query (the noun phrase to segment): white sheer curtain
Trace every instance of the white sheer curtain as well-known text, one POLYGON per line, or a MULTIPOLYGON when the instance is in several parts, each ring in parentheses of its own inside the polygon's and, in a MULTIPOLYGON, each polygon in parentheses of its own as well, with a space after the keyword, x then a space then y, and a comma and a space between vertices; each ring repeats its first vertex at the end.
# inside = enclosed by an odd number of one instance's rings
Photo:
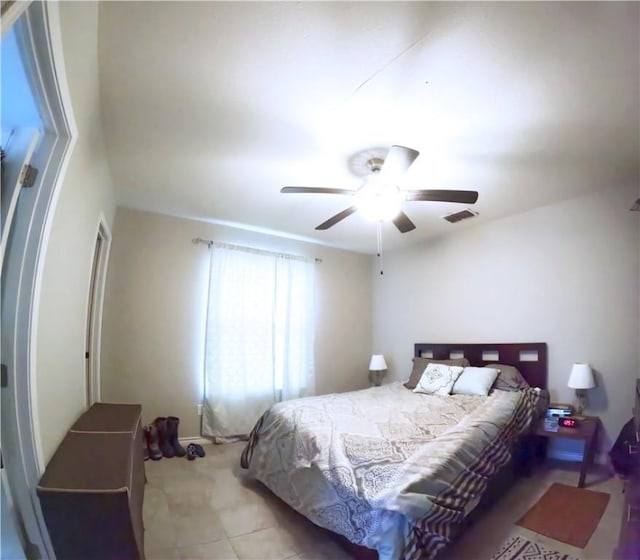
POLYGON ((264 411, 277 401, 314 394, 314 378, 313 345, 315 325, 314 302, 315 298, 314 263, 304 259, 231 246, 217 246, 211 246, 211 255, 205 353, 205 398, 202 429, 203 435, 224 438, 247 435, 264 411))

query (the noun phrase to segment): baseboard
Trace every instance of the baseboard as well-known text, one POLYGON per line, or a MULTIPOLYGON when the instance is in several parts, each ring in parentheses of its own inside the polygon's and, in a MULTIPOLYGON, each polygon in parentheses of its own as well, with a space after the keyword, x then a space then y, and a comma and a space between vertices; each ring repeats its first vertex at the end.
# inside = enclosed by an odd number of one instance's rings
POLYGON ((194 443, 202 445, 212 443, 212 441, 204 437, 200 436, 195 436, 191 437, 180 437, 179 442, 184 445, 187 445, 191 443, 194 443))

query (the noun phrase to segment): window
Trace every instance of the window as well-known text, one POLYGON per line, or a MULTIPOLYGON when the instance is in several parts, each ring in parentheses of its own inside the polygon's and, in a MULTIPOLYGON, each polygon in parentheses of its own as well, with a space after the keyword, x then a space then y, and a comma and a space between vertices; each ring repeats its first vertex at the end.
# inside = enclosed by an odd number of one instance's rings
POLYGON ((307 259, 226 245, 214 244, 211 248, 211 256, 205 352, 205 405, 203 411, 203 434, 216 437, 230 437, 248 434, 257 420, 270 406, 279 401, 314 394, 313 344, 315 325, 314 302, 315 298, 314 263, 307 259))

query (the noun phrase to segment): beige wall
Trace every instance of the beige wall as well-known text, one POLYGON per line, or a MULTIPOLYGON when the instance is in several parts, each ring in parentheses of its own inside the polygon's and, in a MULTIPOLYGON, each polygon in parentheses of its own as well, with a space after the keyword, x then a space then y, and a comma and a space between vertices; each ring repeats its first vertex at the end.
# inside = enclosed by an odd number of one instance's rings
POLYGON ((45 257, 41 298, 38 314, 35 369, 36 377, 37 421, 40 435, 43 461, 48 461, 68 429, 85 407, 85 365, 84 360, 88 294, 94 246, 100 216, 104 215, 108 225, 112 220, 114 209, 110 177, 104 150, 99 109, 97 62, 97 27, 98 5, 92 2, 61 2, 59 6, 66 71, 79 137, 63 182, 54 215, 45 257))
POLYGON ((590 412, 602 416, 608 439, 616 436, 623 423, 630 418, 632 386, 639 372, 638 351, 640 302, 638 288, 640 229, 639 215, 628 211, 637 193, 636 187, 609 190, 545 207, 484 225, 469 227, 447 236, 385 256, 385 276, 374 281, 374 345, 390 357, 391 377, 398 379, 408 377, 414 342, 547 342, 549 352, 549 385, 553 401, 572 402, 572 390, 565 387, 573 361, 588 361, 596 371, 598 387, 589 392, 590 412))
POLYGON ((318 265, 319 313, 316 340, 316 393, 340 392, 367 386, 368 359, 371 351, 371 285, 369 256, 207 223, 132 210, 119 207, 116 214, 105 300, 102 357, 102 396, 105 401, 142 403, 145 423, 159 416, 174 415, 181 418, 180 437, 199 436, 199 421, 196 406, 200 401, 203 366, 205 308, 208 270, 208 248, 204 245, 194 245, 191 239, 198 237, 320 258, 324 261, 318 265))

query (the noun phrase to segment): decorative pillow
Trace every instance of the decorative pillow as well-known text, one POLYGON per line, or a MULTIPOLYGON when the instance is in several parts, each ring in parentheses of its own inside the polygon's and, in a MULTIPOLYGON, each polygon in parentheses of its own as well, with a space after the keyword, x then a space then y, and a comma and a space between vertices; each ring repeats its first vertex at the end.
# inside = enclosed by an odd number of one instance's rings
POLYGON ((413 368, 409 380, 404 384, 406 388, 413 390, 417 385, 426 368, 430 363, 439 364, 443 364, 453 366, 466 367, 471 365, 467 358, 460 358, 444 360, 439 360, 428 358, 417 357, 413 359, 413 368))
POLYGON ((486 396, 500 372, 498 369, 486 367, 465 367, 463 371, 456 381, 451 391, 451 394, 474 395, 486 396))
POLYGON ((462 372, 464 368, 459 366, 452 366, 441 364, 430 363, 424 371, 417 385, 413 391, 419 393, 435 394, 444 396, 449 395, 454 384, 462 372))
POLYGON ((528 383, 515 366, 500 364, 489 364, 485 367, 499 369, 500 372, 494 383, 493 388, 508 391, 517 391, 530 387, 528 383))

